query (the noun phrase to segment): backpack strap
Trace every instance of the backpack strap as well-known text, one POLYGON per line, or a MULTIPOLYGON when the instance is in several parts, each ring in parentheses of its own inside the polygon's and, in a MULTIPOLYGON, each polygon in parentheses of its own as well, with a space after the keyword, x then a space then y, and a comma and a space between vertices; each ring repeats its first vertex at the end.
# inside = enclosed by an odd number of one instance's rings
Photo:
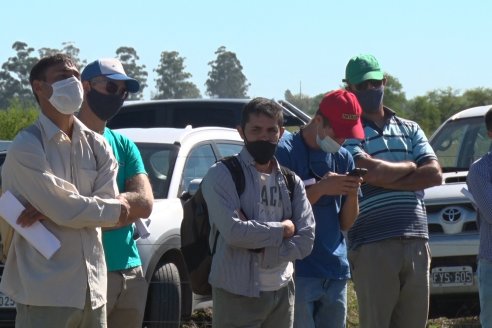
POLYGON ((289 195, 291 201, 292 203, 295 188, 296 184, 295 179, 295 174, 293 171, 286 167, 282 166, 280 166, 281 172, 285 180, 287 187, 288 187, 289 195))
POLYGON ((241 164, 238 159, 237 156, 231 156, 220 159, 221 162, 225 164, 229 171, 235 184, 238 195, 239 196, 244 192, 245 186, 245 178, 243 170, 241 164))
POLYGON ((41 132, 38 126, 34 124, 32 124, 30 125, 24 129, 27 132, 33 135, 40 143, 43 150, 44 150, 44 145, 42 139, 41 132))
MULTIPOLYGON (((238 197, 244 192, 245 186, 245 177, 240 163, 237 156, 229 156, 218 160, 223 163, 228 169, 231 175, 232 179, 235 184, 238 197)), ((211 252, 212 255, 214 255, 216 251, 217 241, 220 233, 217 229, 217 233, 215 235, 213 246, 211 252)))
MULTIPOLYGON (((24 130, 29 133, 35 136, 36 138, 40 143, 43 150, 44 150, 44 145, 42 139, 41 132, 40 128, 36 125, 35 124, 31 124, 31 125, 25 128, 24 130)), ((84 131, 90 145, 91 150, 94 155, 96 162, 96 168, 99 169, 97 156, 95 150, 95 143, 94 136, 91 132, 87 131, 84 131)))

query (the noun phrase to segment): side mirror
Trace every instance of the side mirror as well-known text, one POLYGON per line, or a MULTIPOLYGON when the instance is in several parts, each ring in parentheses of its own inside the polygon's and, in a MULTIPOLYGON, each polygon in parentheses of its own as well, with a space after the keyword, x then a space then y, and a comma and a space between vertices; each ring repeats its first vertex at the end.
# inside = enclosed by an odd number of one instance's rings
POLYGON ((199 187, 202 180, 201 178, 199 179, 195 179, 191 180, 188 186, 188 193, 192 196, 196 193, 199 187))

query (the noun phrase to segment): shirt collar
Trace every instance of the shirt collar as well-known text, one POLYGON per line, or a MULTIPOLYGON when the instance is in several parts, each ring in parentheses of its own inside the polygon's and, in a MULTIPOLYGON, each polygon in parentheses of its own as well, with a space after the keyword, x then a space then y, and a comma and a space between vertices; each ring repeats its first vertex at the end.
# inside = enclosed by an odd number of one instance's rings
MULTIPOLYGON (((385 119, 386 124, 390 123, 389 122, 396 114, 393 110, 385 106, 383 108, 385 119)), ((367 119, 363 116, 361 116, 361 120, 364 126, 369 125, 367 124, 372 124, 372 121, 367 119)))
MULTIPOLYGON (((59 127, 54 123, 45 115, 42 113, 40 113, 39 118, 39 122, 46 136, 47 140, 51 140, 54 137, 59 133, 63 133, 59 127)), ((74 116, 73 136, 80 135, 82 131, 92 131, 84 125, 78 118, 74 116)))

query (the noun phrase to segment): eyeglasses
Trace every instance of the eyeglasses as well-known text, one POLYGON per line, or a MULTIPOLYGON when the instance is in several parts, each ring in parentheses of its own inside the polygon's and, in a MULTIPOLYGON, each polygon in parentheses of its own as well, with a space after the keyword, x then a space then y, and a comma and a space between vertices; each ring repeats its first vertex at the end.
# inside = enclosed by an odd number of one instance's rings
POLYGON ((105 78, 96 78, 92 80, 91 79, 91 83, 96 83, 94 84, 101 83, 105 82, 105 89, 108 94, 113 95, 119 95, 122 99, 126 99, 128 96, 128 92, 125 87, 119 87, 117 84, 110 80, 105 78))
POLYGON ((382 80, 377 80, 369 79, 371 80, 366 80, 360 83, 355 85, 355 87, 357 91, 363 91, 369 89, 369 87, 370 85, 375 88, 377 89, 381 87, 383 85, 384 79, 382 80))

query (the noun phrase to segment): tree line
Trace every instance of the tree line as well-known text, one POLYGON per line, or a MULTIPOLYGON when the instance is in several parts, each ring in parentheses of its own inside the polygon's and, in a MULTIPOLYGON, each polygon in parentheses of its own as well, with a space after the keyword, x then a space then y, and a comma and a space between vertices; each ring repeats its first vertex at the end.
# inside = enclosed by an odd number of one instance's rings
MULTIPOLYGON (((33 118, 37 117, 37 106, 29 84, 29 73, 31 68, 40 58, 58 52, 65 53, 71 56, 81 71, 88 61, 79 57, 80 50, 71 42, 64 42, 60 49, 44 47, 36 50, 23 41, 17 41, 11 46, 15 54, 7 59, 1 66, 0 73, 0 139, 10 139, 33 118)), ((492 89, 479 87, 462 92, 451 87, 428 91, 425 95, 407 99, 402 85, 397 78, 386 72, 387 81, 384 100, 385 105, 396 111, 401 116, 418 122, 429 136, 446 118, 463 109, 475 106, 492 104, 492 89)), ((218 98, 247 98, 250 84, 242 72, 243 68, 236 54, 220 46, 215 53, 216 57, 208 63, 210 69, 205 83, 207 96, 218 98)), ((199 89, 191 80, 192 74, 186 70, 185 58, 176 51, 162 51, 157 68, 153 69, 157 76, 155 80, 155 90, 151 92, 151 99, 171 99, 202 98, 199 89)), ((134 47, 122 46, 115 50, 115 57, 121 61, 126 73, 140 82, 141 89, 138 93, 130 94, 129 100, 139 100, 143 98, 143 92, 148 86, 148 76, 147 67, 139 63, 139 57, 134 47)), ((313 95, 295 94, 288 89, 284 93, 285 99, 311 115, 315 113, 323 94, 313 95)))

